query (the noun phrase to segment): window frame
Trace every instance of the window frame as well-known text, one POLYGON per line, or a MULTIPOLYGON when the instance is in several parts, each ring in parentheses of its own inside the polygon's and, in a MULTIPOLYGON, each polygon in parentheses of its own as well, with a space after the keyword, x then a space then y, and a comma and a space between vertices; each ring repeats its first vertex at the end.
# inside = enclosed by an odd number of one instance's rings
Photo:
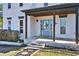
POLYGON ((23 33, 23 19, 20 19, 20 24, 19 22, 20 28, 20 33, 23 33), (21 22, 22 20, 22 24, 21 22))
POLYGON ((19 3, 19 6, 22 7, 23 5, 23 3, 19 3))
POLYGON ((20 25, 19 29, 20 27, 20 33, 23 33, 23 28, 24 24, 23 23, 24 23, 23 18, 24 20, 24 16, 20 16, 18 17, 19 21, 19 27, 20 25), (22 24, 21 22, 22 21, 22 24))
POLYGON ((11 30, 11 23, 12 17, 8 17, 7 19, 8 23, 8 30, 11 30))
POLYGON ((61 17, 60 18, 60 34, 66 34, 66 18, 68 18, 63 16, 61 17), (62 23, 63 21, 61 20, 65 20, 64 23, 62 23), (63 24, 65 25, 62 25, 63 24), (64 32, 63 33, 63 31, 64 31, 64 32))
POLYGON ((8 9, 11 9, 11 3, 8 3, 8 9))

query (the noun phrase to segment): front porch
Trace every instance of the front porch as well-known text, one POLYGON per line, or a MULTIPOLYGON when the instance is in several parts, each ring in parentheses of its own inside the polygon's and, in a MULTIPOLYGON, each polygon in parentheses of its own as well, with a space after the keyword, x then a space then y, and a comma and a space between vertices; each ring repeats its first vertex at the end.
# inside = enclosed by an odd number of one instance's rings
MULTIPOLYGON (((40 36, 41 35, 41 31, 43 33, 43 35, 45 35, 49 34, 47 35, 52 34, 50 36, 52 37, 52 41, 51 39, 52 43, 53 41, 52 46, 54 42, 58 42, 58 40, 55 39, 58 38, 62 38, 66 39, 64 38, 72 39, 74 40, 69 40, 69 43, 68 41, 66 42, 64 39, 62 42, 66 44, 67 43, 68 45, 72 45, 70 44, 74 42, 71 41, 75 41, 76 44, 78 44, 79 34, 78 36, 79 30, 78 31, 79 27, 78 21, 79 23, 78 18, 79 18, 78 15, 78 11, 79 13, 78 8, 79 4, 63 4, 59 5, 51 6, 40 8, 26 10, 22 10, 22 12, 25 12, 26 19, 25 23, 26 22, 25 26, 26 24, 25 33, 26 31, 26 35, 25 35, 27 39, 30 37, 36 36, 40 36), (68 28, 66 28, 66 34, 64 35, 60 34, 60 24, 60 20, 58 20, 62 17, 63 20, 63 16, 64 17, 68 17, 65 19, 67 23, 66 26, 68 28), (49 27, 48 26, 49 33, 44 31, 43 32, 42 31, 43 30, 45 29, 40 27, 45 24, 43 24, 42 25, 42 21, 44 23, 44 21, 41 20, 47 20, 47 24, 48 23, 47 27, 48 25, 49 27), (49 20, 53 20, 50 24, 49 22, 48 24, 49 20), (51 26, 49 26, 49 25, 53 25, 51 26)), ((60 43, 61 41, 62 40, 59 40, 60 43)), ((63 21, 61 22, 65 23, 63 21)), ((61 31, 63 33, 65 33, 65 32, 63 32, 61 31)), ((58 45, 61 46, 61 44, 58 45)), ((63 31, 65 30, 64 28, 63 31)))

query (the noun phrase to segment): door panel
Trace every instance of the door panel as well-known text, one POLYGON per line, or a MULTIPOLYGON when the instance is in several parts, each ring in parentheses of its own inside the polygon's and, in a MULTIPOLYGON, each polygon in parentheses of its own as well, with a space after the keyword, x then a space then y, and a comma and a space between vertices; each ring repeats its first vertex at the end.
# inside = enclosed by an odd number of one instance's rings
POLYGON ((41 20, 41 35, 45 37, 51 38, 52 36, 52 22, 53 24, 52 20, 41 20))

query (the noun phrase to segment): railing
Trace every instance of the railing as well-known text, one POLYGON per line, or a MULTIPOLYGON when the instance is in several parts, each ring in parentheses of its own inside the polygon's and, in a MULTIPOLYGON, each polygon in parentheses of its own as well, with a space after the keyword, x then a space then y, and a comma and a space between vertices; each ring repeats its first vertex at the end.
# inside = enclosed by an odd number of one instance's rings
POLYGON ((6 31, 0 30, 0 41, 11 41, 15 42, 18 41, 19 37, 19 33, 16 31, 7 31, 9 30, 6 31))

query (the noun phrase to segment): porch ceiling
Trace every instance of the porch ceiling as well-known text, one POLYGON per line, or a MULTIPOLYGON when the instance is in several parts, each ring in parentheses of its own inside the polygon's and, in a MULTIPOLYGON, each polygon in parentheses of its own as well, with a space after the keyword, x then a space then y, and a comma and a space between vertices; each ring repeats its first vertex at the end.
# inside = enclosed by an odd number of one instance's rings
POLYGON ((71 3, 67 4, 63 4, 52 6, 39 8, 32 9, 26 10, 22 10, 22 12, 24 12, 28 15, 37 16, 35 17, 40 16, 42 16, 55 15, 67 14, 76 13, 76 7, 79 6, 79 3, 71 3))

